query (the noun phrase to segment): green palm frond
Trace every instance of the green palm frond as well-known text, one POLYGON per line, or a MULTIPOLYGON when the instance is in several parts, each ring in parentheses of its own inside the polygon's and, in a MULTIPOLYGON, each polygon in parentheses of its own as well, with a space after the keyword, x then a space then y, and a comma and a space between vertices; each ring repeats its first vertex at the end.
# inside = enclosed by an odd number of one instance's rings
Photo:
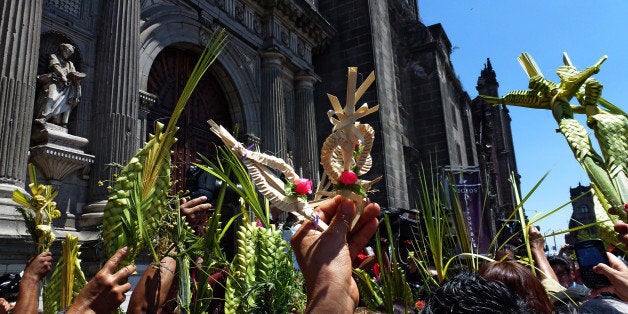
POLYGON ((303 301, 305 297, 303 287, 297 279, 297 273, 293 268, 291 250, 281 236, 281 231, 272 226, 267 228, 257 226, 255 222, 244 221, 237 234, 238 250, 236 255, 229 268, 229 275, 227 281, 225 299, 225 313, 278 313, 299 312, 303 311, 305 305, 303 301))
POLYGON ((74 299, 86 284, 86 280, 81 268, 79 256, 79 251, 78 238, 67 233, 66 239, 62 244, 62 254, 54 269, 49 281, 45 284, 43 292, 43 305, 45 314, 53 314, 61 310, 69 307, 74 299))
POLYGON ((120 266, 133 262, 139 251, 148 244, 156 263, 160 261, 151 242, 158 231, 163 213, 169 203, 168 192, 170 185, 171 149, 176 140, 175 135, 177 129, 176 124, 193 91, 208 68, 216 59, 223 49, 226 43, 226 34, 224 30, 216 30, 213 35, 191 74, 177 103, 167 126, 157 122, 155 128, 155 134, 149 135, 149 140, 122 170, 115 180, 113 187, 104 210, 102 235, 107 256, 111 256, 120 248, 128 246, 131 250, 120 266))
MULTIPOLYGON (((237 155, 230 149, 222 145, 218 150, 218 157, 215 163, 202 156, 201 157, 208 166, 197 164, 199 168, 211 174, 228 186, 234 191, 243 199, 247 206, 256 216, 262 223, 264 227, 268 227, 270 224, 269 206, 266 204, 262 204, 260 196, 246 168, 237 155)), ((244 211, 242 215, 248 215, 244 211)))

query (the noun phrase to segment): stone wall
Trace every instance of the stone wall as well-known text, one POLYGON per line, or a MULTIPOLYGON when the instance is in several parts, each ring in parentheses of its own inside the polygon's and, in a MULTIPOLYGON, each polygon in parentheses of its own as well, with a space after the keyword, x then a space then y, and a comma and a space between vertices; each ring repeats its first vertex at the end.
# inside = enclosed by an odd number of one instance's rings
MULTIPOLYGON (((358 67, 358 86, 370 72, 376 69, 373 44, 372 27, 370 19, 369 0, 336 1, 332 0, 318 0, 319 11, 334 28, 337 32, 327 47, 319 54, 314 56, 313 63, 321 80, 316 86, 315 95, 318 147, 320 147, 331 132, 332 126, 327 117, 326 112, 331 109, 331 105, 326 95, 328 93, 337 96, 343 106, 346 97, 347 67, 358 67)), ((379 111, 364 118, 361 122, 370 124, 376 131, 375 142, 372 150, 373 162, 373 168, 368 172, 366 178, 371 179, 381 175, 385 175, 383 166, 385 157, 384 152, 381 120, 379 111)), ((359 101, 360 104, 366 102, 371 107, 378 103, 378 91, 376 87, 379 82, 379 74, 376 72, 376 82, 370 87, 359 101)), ((383 206, 389 205, 384 193, 377 193, 371 198, 383 206)), ((385 192, 386 180, 375 185, 374 188, 385 192)))

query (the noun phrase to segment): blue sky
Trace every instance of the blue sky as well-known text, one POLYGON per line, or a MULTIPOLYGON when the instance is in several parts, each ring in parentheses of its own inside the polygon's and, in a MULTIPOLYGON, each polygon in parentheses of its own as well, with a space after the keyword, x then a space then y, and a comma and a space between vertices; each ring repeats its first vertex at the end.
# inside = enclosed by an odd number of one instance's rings
MULTIPOLYGON (((501 96, 514 89, 527 89, 528 78, 516 59, 521 52, 529 52, 536 61, 545 77, 555 82, 559 81, 554 71, 562 64, 562 52, 567 52, 574 65, 579 69, 592 65, 605 54, 608 58, 595 78, 604 85, 603 97, 627 111, 624 89, 628 88, 628 5, 628 1, 616 0, 612 1, 556 0, 547 1, 531 0, 524 1, 452 0, 418 0, 421 19, 425 25, 442 24, 454 48, 451 58, 455 71, 472 99, 478 94, 475 88, 479 74, 488 57, 496 73, 501 96)), ((538 212, 548 212, 569 201, 569 188, 590 183, 587 175, 575 159, 562 135, 555 132, 557 126, 549 111, 510 107, 518 170, 522 177, 522 194, 526 194, 546 172, 550 171, 549 175, 539 188, 526 203, 526 209, 529 217, 538 212)), ((566 229, 571 212, 571 205, 539 223, 543 233, 566 229)), ((563 236, 556 236, 559 247, 564 241, 563 236)))

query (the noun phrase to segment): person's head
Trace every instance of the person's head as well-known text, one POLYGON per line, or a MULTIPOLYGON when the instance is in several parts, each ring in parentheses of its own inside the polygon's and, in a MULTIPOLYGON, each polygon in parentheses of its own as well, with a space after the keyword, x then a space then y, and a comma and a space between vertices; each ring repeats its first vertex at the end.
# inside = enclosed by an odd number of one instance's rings
POLYGON ((64 43, 59 45, 59 50, 65 59, 71 56, 74 52, 74 46, 73 46, 70 44, 64 43))
POLYGON ((502 262, 490 262, 485 264, 479 269, 478 274, 489 280, 500 282, 504 284, 522 298, 525 299, 528 306, 534 313, 552 313, 552 304, 542 284, 528 268, 514 261, 504 261, 502 262))
POLYGON ((499 261, 508 260, 515 260, 516 258, 517 247, 511 244, 506 244, 498 250, 495 254, 495 260, 499 261))
POLYGON ((525 301, 503 284, 499 282, 487 280, 483 278, 475 273, 467 272, 462 272, 444 284, 434 292, 428 301, 422 312, 427 314, 436 313, 530 313, 525 301))
POLYGON ((566 288, 572 286, 576 278, 574 266, 572 261, 567 257, 556 255, 548 256, 548 261, 550 265, 557 277, 561 285, 566 288))

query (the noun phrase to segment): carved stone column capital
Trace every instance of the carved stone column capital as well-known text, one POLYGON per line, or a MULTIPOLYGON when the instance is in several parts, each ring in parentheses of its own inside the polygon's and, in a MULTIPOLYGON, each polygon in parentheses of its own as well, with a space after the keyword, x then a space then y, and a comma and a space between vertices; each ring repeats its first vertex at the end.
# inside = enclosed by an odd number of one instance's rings
POLYGON ((295 86, 297 90, 306 89, 310 90, 314 90, 314 84, 319 81, 319 79, 308 71, 308 72, 303 71, 303 72, 298 73, 295 78, 295 82, 296 82, 295 86))
POLYGON ((262 58, 262 66, 265 67, 281 67, 286 59, 286 57, 275 49, 271 49, 263 51, 260 54, 262 58))

